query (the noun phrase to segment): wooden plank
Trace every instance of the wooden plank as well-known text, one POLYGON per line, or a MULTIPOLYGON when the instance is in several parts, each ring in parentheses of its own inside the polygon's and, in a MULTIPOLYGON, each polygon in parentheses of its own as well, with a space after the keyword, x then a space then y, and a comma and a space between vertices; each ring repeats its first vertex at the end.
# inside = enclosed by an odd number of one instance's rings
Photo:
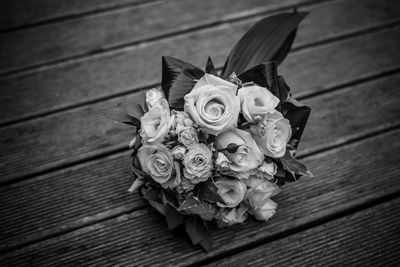
POLYGON ((134 43, 160 36, 222 22, 263 12, 295 5, 307 2, 307 0, 289 0, 283 1, 275 0, 267 4, 262 0, 236 1, 223 0, 217 1, 208 0, 204 1, 190 0, 186 1, 166 1, 145 5, 141 5, 102 14, 75 19, 56 24, 52 24, 0 35, 0 69, 0 73, 55 61, 62 59, 103 50, 129 43, 134 43), (32 47, 32 43, 37 44, 32 47))
POLYGON ((207 266, 310 266, 392 266, 399 263, 398 253, 400 249, 400 231, 398 223, 400 219, 400 199, 399 198, 361 211, 327 223, 319 226, 274 242, 267 243, 254 249, 240 253, 226 259, 218 261, 207 266))
MULTIPOLYGON (((125 140, 130 140, 131 131, 102 117, 102 111, 106 108, 114 106, 125 98, 128 102, 135 98, 135 94, 124 97, 116 98, 91 105, 40 118, 0 129, 0 151, 2 151, 0 166, 2 170, 1 182, 55 168, 104 153, 125 148, 127 144, 120 144, 125 140)), ((316 92, 322 92, 332 87, 381 73, 399 67, 400 57, 397 50, 400 45, 400 41, 397 37, 400 33, 400 27, 392 29, 361 36, 294 53, 289 57, 283 67, 288 78, 288 82, 296 96, 316 92)), ((120 59, 124 62, 129 61, 120 59)))
MULTIPOLYGON (((2 229, 0 233, 0 250, 7 249, 57 233, 63 232, 123 212, 142 207, 144 203, 137 194, 129 195, 126 190, 130 185, 131 178, 128 153, 122 153, 41 176, 24 182, 13 184, 0 188, 0 201, 1 205, 0 216, 3 220, 2 229), (33 230, 41 228, 39 232, 33 230)), ((314 108, 304 135, 303 151, 312 152, 345 142, 349 140, 370 134, 377 130, 382 130, 399 124, 400 99, 397 87, 400 82, 400 73, 389 77, 372 81, 307 100, 307 104, 314 108)))
MULTIPOLYGON (((160 57, 164 55, 171 55, 191 62, 199 66, 203 66, 208 55, 212 56, 220 67, 233 45, 258 17, 247 20, 236 22, 152 42, 116 50, 90 57, 42 68, 38 70, 1 78, 0 87, 3 92, 0 108, 0 123, 5 123, 81 104, 98 99, 103 99, 112 95, 130 92, 137 89, 158 84, 161 78, 160 72, 161 68, 160 57)), ((295 47, 338 37, 373 28, 393 21, 393 15, 378 10, 392 10, 388 1, 376 1, 370 5, 361 5, 357 2, 348 2, 328 3, 324 5, 304 9, 312 11, 310 16, 305 19, 299 31, 295 47), (379 8, 374 5, 382 3, 387 8, 379 8), (372 9, 363 10, 371 5, 372 9)), ((393 35, 388 40, 389 47, 379 51, 368 51, 363 55, 355 48, 354 55, 363 57, 375 53, 377 57, 376 61, 387 59, 391 60, 396 58, 398 42, 393 35)), ((383 62, 382 69, 386 70, 389 63, 383 62)), ((298 62, 288 63, 281 69, 286 69, 289 64, 298 64, 298 62)), ((297 69, 289 73, 299 73, 297 69)), ((365 64, 369 67, 375 64, 365 64)), ((336 81, 338 77, 331 76, 336 81)), ((305 65, 308 60, 300 64, 305 65)))
POLYGON ((305 163, 315 172, 316 178, 305 179, 285 186, 283 192, 274 198, 280 205, 277 214, 267 223, 250 220, 244 224, 220 230, 214 228, 210 229, 215 250, 207 254, 198 248, 192 248, 188 242, 169 233, 163 218, 150 208, 140 210, 105 221, 19 249, 4 255, 0 259, 3 264, 23 266, 31 265, 50 266, 57 264, 68 265, 77 264, 111 266, 119 265, 148 266, 182 266, 219 255, 244 246, 252 242, 259 242, 269 237, 332 215, 380 198, 390 194, 400 193, 400 184, 398 163, 400 159, 400 129, 306 158, 305 163))
POLYGON ((141 0, 114 0, 116 1, 100 0, 85 1, 75 0, 60 0, 56 1, 46 0, 36 0, 34 1, 18 0, 9 1, 3 0, 0 3, 0 29, 1 31, 28 25, 42 23, 49 20, 53 20, 71 16, 76 16, 85 13, 100 11, 106 9, 113 8, 124 5, 144 2, 141 0))

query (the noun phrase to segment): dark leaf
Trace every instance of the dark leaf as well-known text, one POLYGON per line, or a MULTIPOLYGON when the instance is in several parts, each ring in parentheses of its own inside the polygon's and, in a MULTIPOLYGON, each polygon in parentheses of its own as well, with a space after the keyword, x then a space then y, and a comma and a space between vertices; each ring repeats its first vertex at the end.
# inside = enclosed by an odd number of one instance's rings
POLYGON ((239 41, 235 46, 229 55, 221 72, 221 76, 227 78, 232 72, 241 73, 255 66, 268 61, 276 60, 278 65, 279 65, 286 55, 290 47, 293 37, 293 32, 301 21, 308 13, 302 12, 295 12, 293 13, 283 13, 275 15, 262 19, 249 29, 249 30, 239 41))
POLYGON ((196 217, 190 217, 185 223, 185 229, 191 240, 193 245, 200 244, 206 251, 210 251, 211 243, 209 238, 209 234, 204 225, 202 221, 196 217))
POLYGON ((218 193, 218 189, 216 185, 214 184, 213 179, 208 179, 207 181, 197 184, 195 190, 195 196, 202 202, 206 201, 213 202, 218 202, 223 204, 225 203, 224 201, 218 193))
POLYGON ((297 175, 302 175, 306 176, 313 177, 312 173, 307 169, 305 165, 300 162, 291 155, 288 150, 287 150, 284 156, 278 159, 281 161, 282 165, 283 168, 294 176, 297 175))
POLYGON ((178 211, 184 211, 190 214, 190 213, 195 214, 209 214, 214 212, 213 206, 209 203, 200 201, 199 199, 192 194, 190 194, 186 200, 179 206, 178 211))
POLYGON ((160 213, 165 216, 166 214, 166 206, 162 204, 160 199, 159 196, 159 190, 154 188, 150 188, 150 189, 146 191, 143 187, 141 193, 142 191, 143 198, 144 198, 148 201, 149 205, 150 205, 154 208, 160 213))
POLYGON ((205 70, 207 71, 205 72, 213 75, 218 76, 217 71, 213 62, 211 58, 209 56, 208 59, 205 70))
POLYGON ((274 61, 278 62, 278 66, 284 60, 291 49, 293 43, 296 36, 297 30, 297 28, 295 28, 288 36, 281 47, 273 57, 271 60, 274 61))
POLYGON ((303 105, 296 101, 296 100, 292 98, 287 100, 283 104, 284 115, 290 122, 292 129, 292 134, 290 142, 296 149, 298 145, 304 130, 310 114, 311 108, 305 105, 303 105))
POLYGON ((166 203, 170 205, 176 209, 180 208, 179 207, 179 202, 176 195, 173 191, 166 189, 161 189, 162 199, 163 197, 163 203, 166 203))
POLYGON ((148 191, 144 192, 142 190, 143 194, 143 198, 144 198, 149 201, 153 201, 161 203, 161 200, 159 198, 159 189, 151 188, 148 191))
POLYGON ((301 176, 302 175, 295 175, 292 173, 291 173, 284 169, 280 160, 276 160, 275 162, 277 165, 277 172, 275 175, 275 177, 277 181, 277 185, 280 186, 284 185, 287 182, 293 182, 298 180, 301 176))
POLYGON ((243 83, 249 82, 253 82, 258 85, 263 87, 268 88, 270 87, 267 80, 267 67, 265 63, 258 65, 240 74, 238 77, 243 83))
POLYGON ((276 109, 281 112, 283 111, 283 104, 289 96, 290 89, 285 82, 284 78, 282 76, 278 76, 277 78, 271 80, 271 86, 270 91, 280 99, 280 101, 276 109))
POLYGON ((210 252, 211 250, 212 245, 209 235, 208 235, 204 237, 203 240, 200 241, 199 244, 206 252, 210 252))
POLYGON ((165 208, 166 212, 166 219, 168 227, 171 230, 184 223, 184 216, 177 211, 176 209, 171 206, 167 204, 165 208))
POLYGON ((184 96, 191 91, 197 80, 201 78, 205 73, 200 69, 191 64, 172 57, 162 56, 162 88, 171 108, 182 109, 184 102, 184 96))
POLYGON ((181 211, 189 209, 196 207, 198 207, 202 206, 202 204, 198 198, 193 196, 193 194, 190 194, 182 203, 179 207, 178 210, 181 211))
POLYGON ((140 126, 140 117, 138 118, 136 118, 130 115, 122 108, 118 106, 117 106, 106 111, 103 115, 107 118, 118 122, 127 124, 135 127, 140 126))
POLYGON ((140 127, 140 118, 148 111, 146 103, 146 91, 139 91, 135 96, 134 102, 130 103, 120 103, 115 107, 107 111, 104 115, 106 117, 113 120, 131 125, 133 126, 140 127))

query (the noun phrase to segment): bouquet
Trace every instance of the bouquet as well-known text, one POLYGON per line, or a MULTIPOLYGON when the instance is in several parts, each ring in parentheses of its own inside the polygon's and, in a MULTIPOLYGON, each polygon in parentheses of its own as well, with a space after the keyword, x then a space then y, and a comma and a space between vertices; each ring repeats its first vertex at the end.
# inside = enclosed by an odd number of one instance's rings
POLYGON ((279 193, 284 183, 295 181, 302 175, 312 175, 294 156, 311 109, 299 103, 291 95, 290 90, 283 77, 278 75, 277 65, 283 61, 290 49, 296 34, 297 26, 307 13, 290 13, 283 13, 265 18, 254 25, 235 46, 221 69, 217 69, 209 57, 204 71, 186 62, 170 57, 162 57, 162 87, 140 92, 134 103, 128 105, 118 104, 109 117, 134 127, 135 134, 130 144, 134 181, 129 192, 139 191, 149 204, 166 217, 168 228, 177 232, 186 232, 194 245, 198 244, 208 251, 211 246, 206 227, 213 223, 222 228, 244 222, 250 215, 265 222, 275 214, 277 205, 271 198, 279 193))

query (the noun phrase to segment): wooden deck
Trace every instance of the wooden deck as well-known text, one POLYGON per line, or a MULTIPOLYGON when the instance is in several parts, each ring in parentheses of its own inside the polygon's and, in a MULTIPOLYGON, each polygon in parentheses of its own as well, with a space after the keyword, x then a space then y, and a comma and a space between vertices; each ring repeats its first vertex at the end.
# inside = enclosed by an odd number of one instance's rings
POLYGON ((400 266, 400 5, 397 0, 269 0, 201 0, 119 0, 67 1, 35 0, 0 0, 0 238, 0 266, 313 266, 400 266), (127 193, 131 180, 127 147, 131 133, 129 128, 114 123, 101 116, 103 111, 124 99, 133 99, 138 89, 157 86, 161 79, 161 55, 170 55, 203 67, 209 55, 220 68, 234 44, 253 23, 264 16, 292 8, 311 12, 300 26, 293 50, 280 68, 295 96, 313 108, 298 154, 316 176, 283 186, 283 192, 274 198, 279 205, 277 214, 267 223, 250 220, 243 224, 226 229, 210 229, 214 248, 209 254, 170 233, 163 218, 136 194, 127 193))

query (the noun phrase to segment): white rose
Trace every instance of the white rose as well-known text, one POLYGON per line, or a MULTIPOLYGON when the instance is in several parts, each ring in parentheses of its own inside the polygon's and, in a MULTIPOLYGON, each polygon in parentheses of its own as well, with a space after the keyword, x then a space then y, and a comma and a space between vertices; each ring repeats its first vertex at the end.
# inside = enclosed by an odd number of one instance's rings
POLYGON ((271 93, 268 89, 255 85, 251 86, 240 88, 238 92, 238 95, 240 99, 241 106, 241 110, 246 120, 252 123, 257 117, 260 118, 264 115, 270 112, 273 112, 279 102, 279 99, 271 93))
POLYGON ((273 180, 274 177, 277 172, 277 165, 273 162, 272 161, 268 163, 264 161, 263 161, 262 165, 260 165, 256 172, 253 174, 259 178, 267 179, 269 180, 273 180))
POLYGON ((249 200, 249 203, 252 208, 255 209, 261 208, 265 203, 269 201, 269 198, 278 194, 281 190, 276 184, 272 183, 267 180, 253 176, 251 176, 245 182, 248 187, 245 198, 249 200))
POLYGON ((260 122, 256 125, 252 125, 250 129, 254 139, 261 150, 265 155, 270 157, 277 158, 284 156, 286 149, 287 142, 289 141, 292 132, 289 120, 285 119, 281 113, 275 110, 273 113, 269 113, 265 115, 260 122))
POLYGON ((169 131, 171 123, 169 106, 167 101, 161 91, 154 89, 150 89, 146 94, 146 102, 148 106, 149 111, 142 116, 141 121, 141 131, 142 143, 146 144, 153 144, 162 142, 169 131))
POLYGON ((242 223, 246 220, 248 216, 247 212, 248 210, 248 206, 247 206, 242 203, 237 207, 232 209, 222 208, 219 211, 216 215, 217 223, 220 228, 233 225, 233 224, 242 223))
POLYGON ((178 141, 184 145, 189 148, 193 146, 195 144, 199 142, 196 129, 190 126, 186 126, 179 129, 181 130, 178 132, 178 141))
POLYGON ((181 180, 179 167, 175 161, 174 163, 172 156, 168 150, 168 149, 161 145, 144 145, 139 148, 137 156, 143 171, 152 177, 153 180, 158 183, 164 188, 173 188, 180 184, 181 180))
POLYGON ((186 148, 183 146, 178 145, 176 146, 172 149, 172 155, 175 159, 180 160, 182 160, 183 159, 186 152, 186 148))
POLYGON ((264 205, 258 208, 254 209, 252 209, 252 213, 255 217, 256 219, 261 220, 268 221, 276 212, 277 204, 273 201, 270 199, 268 199, 264 205))
POLYGON ((247 189, 246 184, 236 179, 231 179, 224 177, 217 177, 214 182, 216 186, 218 189, 218 193, 223 200, 224 200, 225 204, 221 203, 216 203, 221 207, 227 207, 232 208, 238 206, 243 199, 244 199, 246 192, 247 189))
POLYGON ((237 86, 218 77, 206 73, 195 85, 191 92, 184 97, 185 103, 184 110, 190 114, 193 120, 209 134, 217 135, 225 130, 236 127, 240 108, 240 99, 236 96, 237 86))
POLYGON ((211 176, 212 166, 213 168, 212 161, 212 153, 210 149, 204 144, 195 144, 189 150, 184 157, 183 162, 184 168, 183 172, 186 179, 190 180, 191 183, 194 184, 205 181, 211 176))
POLYGON ((256 168, 263 162, 264 156, 257 145, 250 133, 236 128, 237 129, 228 130, 218 135, 215 141, 216 146, 218 150, 223 152, 223 153, 229 161, 227 162, 221 162, 220 166, 224 165, 228 165, 231 170, 235 173, 238 178, 248 178, 251 173, 255 172, 256 168), (235 152, 231 153, 226 149, 230 143, 239 146, 235 152))
POLYGON ((146 102, 149 109, 159 104, 162 99, 165 99, 163 92, 159 89, 154 88, 147 91, 146 92, 146 102))

